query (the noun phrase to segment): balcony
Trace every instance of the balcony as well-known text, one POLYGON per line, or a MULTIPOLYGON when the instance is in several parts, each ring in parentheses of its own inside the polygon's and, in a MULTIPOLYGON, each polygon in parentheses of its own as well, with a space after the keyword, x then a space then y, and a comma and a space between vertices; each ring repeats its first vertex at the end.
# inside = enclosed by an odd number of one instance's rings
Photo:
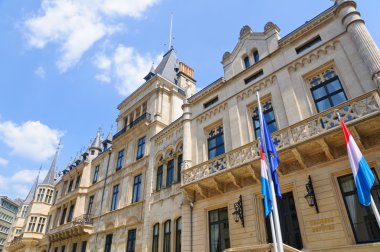
MULTIPOLYGON (((336 115, 336 111, 339 111, 341 116, 345 120, 358 144, 362 149, 366 149, 378 144, 375 137, 380 135, 380 101, 379 90, 375 90, 343 103, 328 110, 315 115, 272 134, 272 139, 276 146, 281 161, 279 169, 280 176, 293 172, 300 169, 305 169, 313 166, 319 163, 329 161, 345 155, 345 144, 340 128, 340 123, 336 115)), ((195 191, 204 197, 208 197, 212 191, 222 193, 225 189, 226 183, 229 183, 236 187, 240 187, 244 185, 245 181, 249 178, 254 183, 259 183, 260 174, 259 171, 259 156, 258 141, 254 140, 253 142, 230 151, 213 159, 203 162, 183 171, 182 187, 186 190, 195 191)))
POLYGON ((88 234, 92 234, 93 230, 93 216, 89 214, 85 214, 74 218, 73 222, 69 222, 54 228, 50 229, 47 233, 48 236, 51 241, 59 240, 64 239, 68 239, 79 235, 88 234))
POLYGON ((113 140, 117 139, 118 137, 122 135, 128 130, 132 128, 141 122, 146 120, 147 121, 151 121, 151 114, 147 112, 146 112, 131 122, 126 126, 123 128, 113 136, 113 140))

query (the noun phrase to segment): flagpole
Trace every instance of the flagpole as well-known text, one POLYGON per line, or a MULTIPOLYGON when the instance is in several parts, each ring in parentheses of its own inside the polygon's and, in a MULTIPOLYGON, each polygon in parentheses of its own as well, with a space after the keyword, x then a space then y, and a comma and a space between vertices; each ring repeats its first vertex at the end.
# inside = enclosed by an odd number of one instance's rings
MULTIPOLYGON (((267 154, 265 153, 266 151, 264 152, 265 160, 267 163, 268 175, 270 182, 270 187, 273 204, 272 203, 273 211, 273 215, 275 230, 275 236, 277 236, 277 238, 278 248, 279 252, 283 252, 283 245, 282 236, 279 218, 278 211, 276 193, 275 195, 274 185, 272 177, 272 174, 269 163, 267 159, 267 154)), ((258 102, 259 114, 260 122, 263 122, 264 118, 262 118, 262 112, 259 94, 257 90, 256 94, 258 102)), ((264 149, 265 151, 266 149, 266 145, 265 138, 262 133, 261 135, 261 139, 264 149)), ((260 128, 261 132, 263 132, 263 128, 261 124, 260 123, 260 128)))
POLYGON ((273 210, 270 214, 270 223, 272 235, 272 239, 274 250, 274 252, 278 252, 277 241, 275 230, 273 216, 273 210))
MULTIPOLYGON (((373 212, 375 216, 377 223, 380 229, 380 215, 373 198, 371 194, 370 196, 371 200, 371 205, 370 203, 373 212)), ((341 117, 339 111, 337 110, 335 111, 338 117, 338 120, 341 121, 341 117)))

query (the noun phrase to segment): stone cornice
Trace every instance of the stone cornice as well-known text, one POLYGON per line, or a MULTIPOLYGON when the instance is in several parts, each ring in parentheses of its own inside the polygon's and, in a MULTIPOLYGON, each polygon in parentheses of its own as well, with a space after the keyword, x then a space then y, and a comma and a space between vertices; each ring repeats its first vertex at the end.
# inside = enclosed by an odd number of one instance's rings
POLYGON ((212 93, 226 82, 224 78, 222 77, 220 77, 220 78, 210 84, 200 91, 189 98, 188 97, 188 102, 191 103, 195 103, 197 102, 205 96, 210 95, 208 94, 212 93))
POLYGON ((331 19, 335 16, 335 12, 336 6, 334 5, 304 24, 288 34, 278 41, 280 47, 284 47, 298 39, 305 36, 305 34, 317 28, 325 23, 331 19))

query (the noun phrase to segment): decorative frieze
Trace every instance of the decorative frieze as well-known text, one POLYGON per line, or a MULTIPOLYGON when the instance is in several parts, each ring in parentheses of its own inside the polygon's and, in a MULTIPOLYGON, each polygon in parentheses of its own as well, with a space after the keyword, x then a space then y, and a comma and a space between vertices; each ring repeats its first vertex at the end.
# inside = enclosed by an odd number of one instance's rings
POLYGON ((242 91, 238 94, 237 94, 236 98, 239 102, 239 100, 243 100, 255 94, 256 94, 256 92, 268 87, 274 83, 275 83, 276 79, 277 79, 276 75, 272 75, 268 77, 259 82, 252 85, 248 88, 242 91))
POLYGON ((228 103, 226 102, 224 102, 209 110, 199 116, 198 116, 196 120, 200 123, 209 119, 219 114, 223 111, 228 107, 228 103))

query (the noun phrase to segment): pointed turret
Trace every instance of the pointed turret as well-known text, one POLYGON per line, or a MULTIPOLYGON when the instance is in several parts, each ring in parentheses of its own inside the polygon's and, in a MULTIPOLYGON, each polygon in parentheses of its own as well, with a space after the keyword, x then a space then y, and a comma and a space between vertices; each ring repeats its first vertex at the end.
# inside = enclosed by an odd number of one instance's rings
POLYGON ((112 133, 112 125, 111 128, 107 137, 103 142, 102 145, 103 143, 103 151, 104 151, 111 147, 112 145, 113 134, 112 133))
MULTIPOLYGON (((32 187, 27 196, 23 202, 23 205, 29 205, 33 200, 34 199, 37 188, 37 184, 38 185, 40 170, 33 185, 32 186, 32 187)), ((41 168, 40 169, 41 171, 41 168)))
POLYGON ((158 74, 171 82, 176 84, 178 67, 178 62, 176 54, 174 48, 172 48, 165 54, 164 54, 163 58, 155 70, 155 74, 158 74))
POLYGON ((101 151, 102 149, 102 138, 100 133, 100 129, 99 129, 94 140, 93 141, 89 149, 90 150, 97 149, 95 150, 101 151))
POLYGON ((41 184, 46 185, 50 185, 54 186, 56 175, 56 165, 58 157, 59 146, 58 146, 49 170, 45 178, 41 184))

